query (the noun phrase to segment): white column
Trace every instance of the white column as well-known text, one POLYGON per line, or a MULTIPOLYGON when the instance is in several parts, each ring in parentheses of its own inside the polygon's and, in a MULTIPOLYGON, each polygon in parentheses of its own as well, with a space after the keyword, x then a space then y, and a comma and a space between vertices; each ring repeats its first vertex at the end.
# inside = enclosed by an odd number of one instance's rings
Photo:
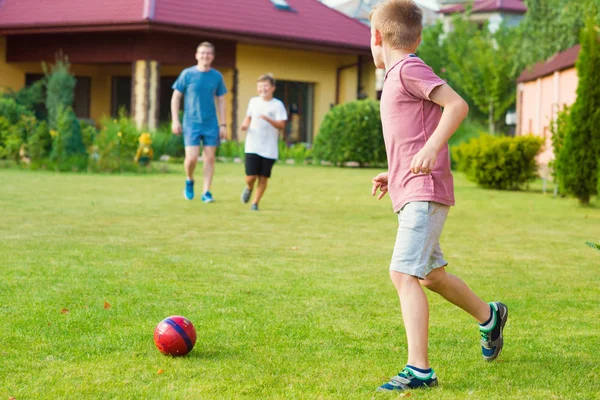
POLYGON ((160 84, 160 78, 159 63, 155 61, 145 60, 134 61, 132 68, 132 117, 135 121, 138 129, 145 129, 154 130, 158 127, 159 105, 160 99, 159 94, 160 84))

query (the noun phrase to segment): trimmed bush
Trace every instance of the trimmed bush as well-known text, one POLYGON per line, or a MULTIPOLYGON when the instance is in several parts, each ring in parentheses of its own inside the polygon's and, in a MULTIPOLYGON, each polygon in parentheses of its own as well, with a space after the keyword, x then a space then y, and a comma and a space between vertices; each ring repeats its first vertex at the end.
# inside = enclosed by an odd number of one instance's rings
POLYGON ((314 145, 314 157, 318 160, 328 161, 338 166, 342 166, 346 162, 354 161, 363 166, 370 164, 386 164, 386 154, 380 117, 379 103, 372 100, 359 100, 336 106, 329 111, 325 117, 314 145))
POLYGON ((456 169, 465 173, 470 180, 485 188, 512 190, 520 189, 528 182, 536 178, 537 174, 537 166, 535 158, 541 149, 543 143, 542 139, 533 136, 499 137, 488 135, 483 135, 453 148, 452 153, 456 169))

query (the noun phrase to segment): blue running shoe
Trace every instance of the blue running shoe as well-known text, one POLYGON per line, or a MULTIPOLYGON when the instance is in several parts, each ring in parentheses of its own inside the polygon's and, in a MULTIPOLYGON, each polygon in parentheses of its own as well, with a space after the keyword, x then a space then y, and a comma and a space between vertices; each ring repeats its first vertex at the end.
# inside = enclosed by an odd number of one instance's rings
POLYGON ((256 204, 252 204, 250 210, 253 211, 259 211, 258 205, 256 204))
POLYGON ((186 180, 186 183, 184 191, 184 198, 186 198, 188 200, 193 200, 194 196, 194 181, 192 180, 186 180))
POLYGON ((493 314, 487 327, 480 326, 482 353, 484 360, 488 361, 492 361, 496 359, 500 353, 503 347, 503 330, 508 318, 508 310, 507 306, 500 302, 494 302, 489 304, 493 314))
POLYGON ((432 368, 426 373, 422 373, 417 369, 413 367, 407 366, 397 375, 391 378, 389 382, 377 388, 377 391, 402 391, 421 388, 433 387, 438 385, 438 380, 432 368))
POLYGON ((201 198, 202 202, 206 203, 210 203, 214 202, 214 200, 211 193, 208 191, 204 193, 201 198))

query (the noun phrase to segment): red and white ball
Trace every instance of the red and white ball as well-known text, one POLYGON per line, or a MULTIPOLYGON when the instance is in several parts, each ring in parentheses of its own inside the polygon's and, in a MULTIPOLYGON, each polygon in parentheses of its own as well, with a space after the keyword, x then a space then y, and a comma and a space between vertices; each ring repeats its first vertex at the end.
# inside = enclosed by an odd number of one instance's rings
POLYGON ((156 346, 160 352, 166 355, 178 356, 182 356, 190 352, 193 348, 196 342, 196 331, 194 325, 187 318, 180 316, 170 316, 159 323, 154 332, 154 341, 156 346))

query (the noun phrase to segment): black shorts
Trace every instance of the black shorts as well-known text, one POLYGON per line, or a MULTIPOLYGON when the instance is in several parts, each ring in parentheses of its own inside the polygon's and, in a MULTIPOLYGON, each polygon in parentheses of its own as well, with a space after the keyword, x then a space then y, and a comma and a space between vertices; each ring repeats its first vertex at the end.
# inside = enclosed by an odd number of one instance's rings
POLYGON ((271 175, 271 171, 274 164, 276 160, 263 157, 257 154, 251 153, 246 153, 245 158, 245 168, 247 176, 252 176, 256 175, 263 176, 269 178, 271 175))

